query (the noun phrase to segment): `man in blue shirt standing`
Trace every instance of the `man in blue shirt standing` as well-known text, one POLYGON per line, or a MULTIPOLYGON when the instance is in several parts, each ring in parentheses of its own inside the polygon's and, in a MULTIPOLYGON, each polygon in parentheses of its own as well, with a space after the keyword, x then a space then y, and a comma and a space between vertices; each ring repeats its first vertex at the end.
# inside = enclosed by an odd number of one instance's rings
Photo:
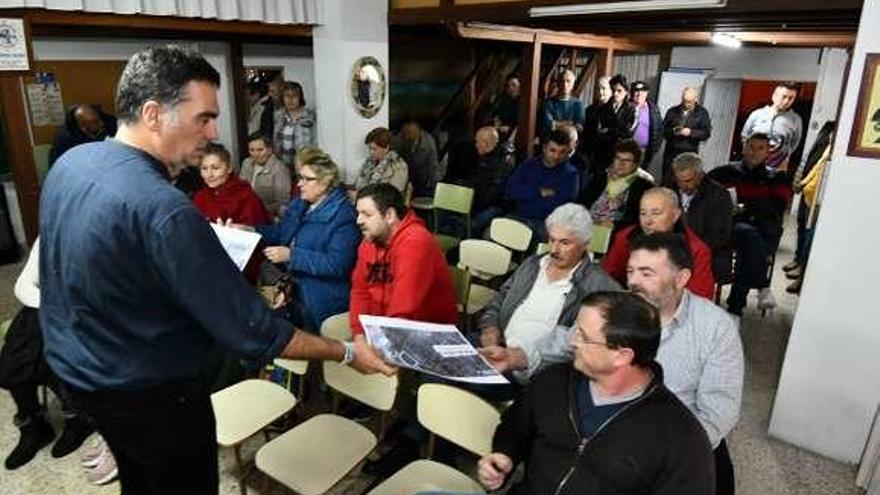
POLYGON ((515 213, 513 217, 527 224, 541 241, 547 240, 546 229, 543 224, 548 215, 560 205, 575 201, 579 188, 579 175, 577 170, 568 160, 571 139, 567 131, 560 129, 550 133, 544 143, 541 156, 533 157, 521 163, 509 179, 506 188, 506 197, 515 204, 515 213))
POLYGON ((40 282, 43 304, 40 314, 48 363, 70 392, 72 402, 94 421, 117 460, 123 493, 218 493, 218 472, 215 421, 206 384, 199 376, 209 343, 216 341, 241 357, 265 363, 279 356, 302 359, 335 359, 365 372, 394 372, 365 343, 345 344, 307 334, 274 315, 242 277, 208 225, 188 199, 170 184, 169 169, 198 163, 208 143, 217 137, 219 73, 197 53, 174 46, 151 48, 133 56, 122 74, 115 99, 120 127, 115 138, 80 146, 61 157, 45 181, 41 204, 40 282))

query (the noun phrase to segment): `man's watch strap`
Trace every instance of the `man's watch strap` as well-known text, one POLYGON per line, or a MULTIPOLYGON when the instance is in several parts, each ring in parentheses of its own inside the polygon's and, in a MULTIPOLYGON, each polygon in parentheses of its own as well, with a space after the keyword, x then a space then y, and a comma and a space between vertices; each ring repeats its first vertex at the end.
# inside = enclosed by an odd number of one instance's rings
POLYGON ((343 342, 344 349, 344 353, 343 357, 341 361, 342 364, 346 365, 350 364, 353 360, 355 356, 355 344, 352 342, 343 342))

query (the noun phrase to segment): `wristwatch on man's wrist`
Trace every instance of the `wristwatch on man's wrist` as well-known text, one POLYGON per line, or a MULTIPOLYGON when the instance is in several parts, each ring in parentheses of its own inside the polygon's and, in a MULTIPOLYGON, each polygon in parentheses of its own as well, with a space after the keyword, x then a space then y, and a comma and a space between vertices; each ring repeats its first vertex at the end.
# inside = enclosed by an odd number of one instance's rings
POLYGON ((350 364, 353 360, 355 356, 355 344, 352 342, 343 342, 344 348, 344 355, 341 361, 342 364, 346 365, 350 364))

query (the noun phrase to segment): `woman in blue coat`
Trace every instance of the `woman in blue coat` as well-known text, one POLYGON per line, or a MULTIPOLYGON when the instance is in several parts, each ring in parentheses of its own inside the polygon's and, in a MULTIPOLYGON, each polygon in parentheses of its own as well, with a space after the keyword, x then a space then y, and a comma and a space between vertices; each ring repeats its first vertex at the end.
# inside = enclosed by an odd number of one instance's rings
POLYGON ((298 183, 301 195, 292 201, 278 223, 255 227, 268 246, 263 252, 272 263, 284 263, 295 284, 295 299, 292 303, 292 319, 309 331, 317 332, 326 317, 348 311, 351 273, 356 261, 357 248, 361 238, 356 222, 356 213, 341 185, 339 168, 326 153, 315 147, 305 147, 297 151, 298 183))

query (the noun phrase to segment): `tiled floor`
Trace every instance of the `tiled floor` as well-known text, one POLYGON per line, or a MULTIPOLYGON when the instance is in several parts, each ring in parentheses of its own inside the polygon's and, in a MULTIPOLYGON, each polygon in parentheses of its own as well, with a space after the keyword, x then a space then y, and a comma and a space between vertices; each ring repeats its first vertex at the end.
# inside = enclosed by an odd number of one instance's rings
MULTIPOLYGON (((780 306, 763 318, 754 310, 754 300, 741 321, 741 331, 747 362, 745 387, 741 419, 728 440, 736 471, 738 495, 854 495, 861 493, 853 486, 855 468, 823 458, 770 438, 766 434, 772 404, 797 298, 784 292, 787 281, 779 268, 790 260, 794 241, 793 230, 788 228, 780 250, 773 287, 780 306)), ((50 458, 48 449, 44 449, 30 464, 14 472, 0 471, 0 494, 71 494, 82 495, 119 493, 118 485, 95 487, 87 484, 76 454, 60 460, 50 458)), ((0 392, 0 455, 5 456, 16 442, 18 433, 12 425, 13 405, 8 394, 0 392)), ((19 266, 0 266, 0 320, 7 318, 15 312, 11 296, 13 283, 19 266)), ((238 485, 233 476, 231 451, 221 451, 221 494, 238 494, 238 485)), ((333 490, 334 494, 359 494, 370 480, 352 475, 333 490)), ((253 453, 264 441, 258 436, 245 443, 244 458, 253 458, 253 453)), ((252 475, 248 484, 253 487, 262 486, 261 480, 252 475)), ((53 402, 52 417, 56 424, 59 417, 57 403, 53 402)), ((288 493, 276 486, 271 493, 288 493)))

